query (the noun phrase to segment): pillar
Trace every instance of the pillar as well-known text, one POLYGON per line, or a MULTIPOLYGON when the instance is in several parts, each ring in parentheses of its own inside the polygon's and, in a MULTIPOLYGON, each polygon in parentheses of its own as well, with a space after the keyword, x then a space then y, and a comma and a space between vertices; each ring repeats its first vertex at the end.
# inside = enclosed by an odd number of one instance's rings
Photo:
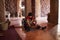
POLYGON ((56 25, 58 24, 58 0, 50 0, 50 5, 51 3, 50 8, 50 13, 48 17, 48 22, 53 24, 56 25))
POLYGON ((36 1, 38 0, 35 0, 35 17, 41 16, 41 7, 40 0, 36 1))
POLYGON ((20 14, 21 13, 20 2, 22 0, 17 0, 17 8, 18 18, 20 14))
POLYGON ((31 0, 31 3, 32 7, 31 5, 32 9, 32 11, 34 18, 35 16, 35 0, 31 0))
POLYGON ((32 12, 31 1, 32 0, 25 0, 26 4, 26 8, 25 6, 26 12, 26 17, 30 11, 31 12, 32 12))

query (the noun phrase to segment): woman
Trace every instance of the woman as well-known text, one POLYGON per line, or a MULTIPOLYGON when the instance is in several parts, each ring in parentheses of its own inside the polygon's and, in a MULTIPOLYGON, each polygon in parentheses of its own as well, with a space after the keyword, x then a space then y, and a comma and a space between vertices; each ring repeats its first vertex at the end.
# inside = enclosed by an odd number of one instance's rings
POLYGON ((32 28, 33 28, 33 25, 34 27, 36 23, 35 18, 32 14, 33 13, 29 13, 27 17, 26 16, 27 24, 28 26, 32 28))
POLYGON ((24 20, 23 18, 24 22, 24 27, 26 31, 30 31, 33 30, 32 26, 35 25, 34 16, 33 17, 32 13, 28 13, 28 15, 24 20))
POLYGON ((33 13, 29 13, 25 20, 25 22, 24 27, 26 31, 30 31, 36 29, 41 29, 43 30, 47 27, 41 27, 41 26, 36 24, 35 17, 31 14, 33 13))
POLYGON ((36 24, 36 22, 35 17, 31 14, 33 13, 29 13, 27 17, 27 23, 28 27, 32 28, 33 29, 39 29, 43 30, 46 29, 46 26, 42 27, 42 26, 36 24))

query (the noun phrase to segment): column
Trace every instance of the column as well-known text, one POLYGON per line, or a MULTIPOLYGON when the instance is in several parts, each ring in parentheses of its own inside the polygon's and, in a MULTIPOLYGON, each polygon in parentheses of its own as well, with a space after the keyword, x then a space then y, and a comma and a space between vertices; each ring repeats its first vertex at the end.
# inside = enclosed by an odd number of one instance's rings
POLYGON ((21 10, 20 5, 20 1, 22 0, 17 0, 17 8, 18 18, 20 14, 20 8, 21 10))
POLYGON ((35 16, 37 24, 41 25, 39 24, 42 22, 41 19, 41 7, 40 0, 36 1, 38 0, 35 0, 35 16))
POLYGON ((50 5, 51 3, 50 8, 50 13, 48 17, 48 22, 53 24, 56 25, 58 24, 58 0, 50 0, 50 5), (52 21, 52 19, 53 19, 53 20, 52 21))
POLYGON ((31 12, 32 12, 31 1, 32 0, 25 0, 26 4, 26 8, 25 6, 26 12, 26 17, 30 11, 31 12))
POLYGON ((40 0, 36 1, 38 0, 35 0, 35 17, 41 16, 41 9, 40 0))

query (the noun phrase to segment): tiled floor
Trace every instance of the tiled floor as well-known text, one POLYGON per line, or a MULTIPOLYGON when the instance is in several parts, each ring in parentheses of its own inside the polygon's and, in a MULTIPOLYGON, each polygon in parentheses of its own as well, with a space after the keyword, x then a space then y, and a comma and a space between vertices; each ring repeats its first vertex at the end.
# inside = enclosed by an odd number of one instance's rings
POLYGON ((27 35, 26 40, 55 40, 53 36, 47 31, 40 30, 36 30, 36 31, 27 32, 27 35))
MULTIPOLYGON (((26 32, 23 31, 22 28, 12 28, 8 29, 5 33, 6 37, 0 37, 0 40, 55 40, 53 36, 47 31, 49 30, 43 31, 45 30, 37 30, 26 32)), ((50 26, 51 26, 51 25, 50 24, 50 26)))
POLYGON ((48 30, 35 30, 27 32, 25 32, 20 28, 15 28, 15 29, 20 37, 24 40, 56 40, 50 33, 48 30))

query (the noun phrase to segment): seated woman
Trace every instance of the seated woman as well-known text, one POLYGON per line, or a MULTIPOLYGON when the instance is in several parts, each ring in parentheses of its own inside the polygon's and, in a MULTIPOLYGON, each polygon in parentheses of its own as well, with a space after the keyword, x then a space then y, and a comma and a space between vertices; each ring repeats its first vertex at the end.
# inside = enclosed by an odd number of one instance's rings
POLYGON ((24 19, 23 19, 22 23, 23 21, 23 25, 26 31, 28 31, 33 30, 32 26, 35 25, 35 21, 33 16, 32 13, 28 13, 28 16, 24 19))
POLYGON ((30 28, 35 28, 36 23, 35 18, 32 14, 33 13, 29 13, 27 17, 26 16, 27 24, 30 28))
POLYGON ((33 13, 29 13, 25 20, 25 22, 24 27, 26 31, 30 31, 36 29, 43 29, 41 30, 45 29, 40 26, 36 24, 35 17, 31 14, 33 13))

